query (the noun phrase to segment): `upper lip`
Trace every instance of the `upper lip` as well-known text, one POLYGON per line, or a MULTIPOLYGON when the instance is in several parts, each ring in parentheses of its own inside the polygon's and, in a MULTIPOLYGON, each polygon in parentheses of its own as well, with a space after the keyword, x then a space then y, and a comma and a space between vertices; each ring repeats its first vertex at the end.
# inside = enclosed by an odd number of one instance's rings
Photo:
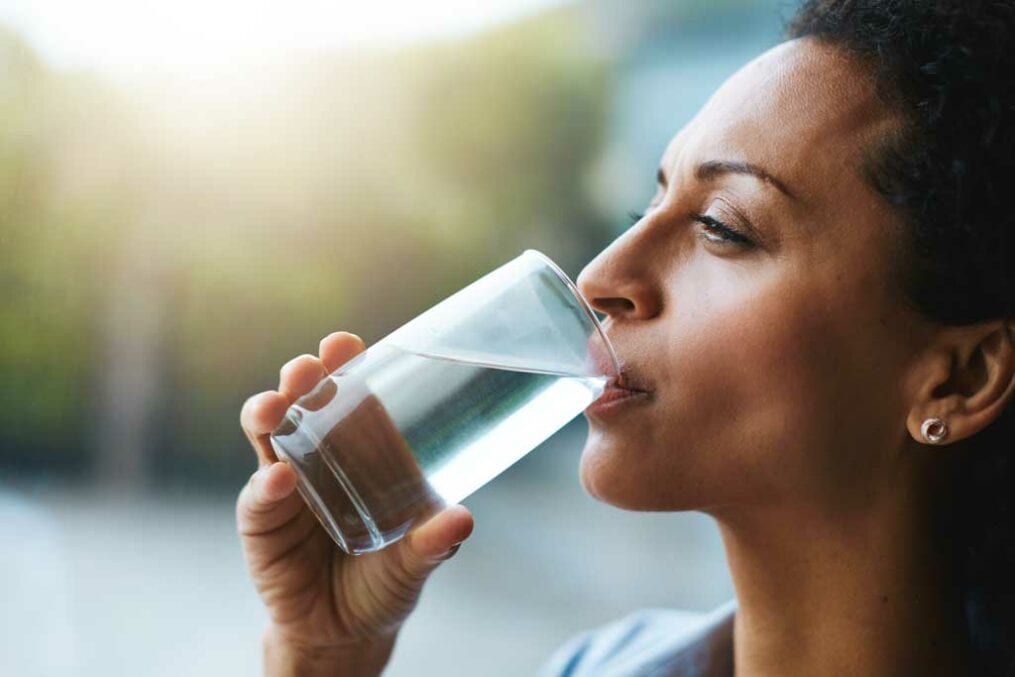
MULTIPOLYGON (((634 392, 653 392, 650 386, 621 356, 624 351, 617 351, 619 365, 619 372, 608 379, 607 387, 620 388, 634 392)), ((611 358, 607 356, 605 349, 599 341, 592 339, 589 344, 589 349, 592 360, 601 373, 611 373, 613 365, 611 358)), ((613 343, 615 351, 617 346, 613 343)))
POLYGON ((619 374, 610 378, 606 385, 609 387, 614 387, 636 392, 651 392, 651 390, 631 373, 625 365, 619 374))

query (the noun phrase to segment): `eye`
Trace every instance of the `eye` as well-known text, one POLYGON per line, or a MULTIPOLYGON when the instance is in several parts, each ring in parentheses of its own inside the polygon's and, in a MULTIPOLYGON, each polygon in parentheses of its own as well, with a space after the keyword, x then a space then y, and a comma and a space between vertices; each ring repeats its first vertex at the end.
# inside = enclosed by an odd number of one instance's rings
POLYGON ((737 230, 714 218, 706 215, 695 214, 691 217, 704 227, 702 237, 711 243, 726 244, 746 249, 754 248, 755 242, 737 230))

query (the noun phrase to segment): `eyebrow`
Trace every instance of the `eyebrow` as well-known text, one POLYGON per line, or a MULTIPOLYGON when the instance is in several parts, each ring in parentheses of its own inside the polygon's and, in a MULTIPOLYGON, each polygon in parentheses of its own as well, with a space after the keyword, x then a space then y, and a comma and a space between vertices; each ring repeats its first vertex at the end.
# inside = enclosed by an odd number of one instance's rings
MULTIPOLYGON (((795 195, 789 189, 786 184, 765 170, 755 165, 744 162, 714 160, 701 163, 696 167, 695 176, 700 180, 709 180, 725 174, 743 174, 753 176, 773 186, 788 197, 796 199, 795 195)), ((660 186, 666 187, 667 182, 664 170, 660 167, 657 174, 657 180, 660 186)))

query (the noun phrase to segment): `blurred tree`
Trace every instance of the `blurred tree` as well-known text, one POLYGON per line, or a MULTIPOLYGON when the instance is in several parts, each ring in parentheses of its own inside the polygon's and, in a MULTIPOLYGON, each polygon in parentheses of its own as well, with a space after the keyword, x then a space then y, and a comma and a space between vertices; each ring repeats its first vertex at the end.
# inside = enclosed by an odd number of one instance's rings
POLYGON ((110 189, 120 180, 116 158, 124 153, 112 140, 123 137, 122 116, 116 101, 89 77, 67 78, 48 72, 19 39, 0 30, 0 198, 0 422, 0 463, 9 467, 59 468, 76 473, 85 468, 94 439, 92 395, 97 361, 95 314, 104 299, 103 274, 108 260, 107 247, 119 227, 118 219, 128 205, 121 197, 110 203, 110 189))
POLYGON ((237 413, 245 395, 274 386, 278 365, 295 354, 315 351, 318 338, 335 329, 355 330, 370 342, 526 247, 541 248, 573 272, 608 238, 608 229, 586 199, 585 180, 605 133, 610 71, 584 37, 581 12, 566 8, 468 39, 387 51, 346 51, 207 80, 154 79, 119 89, 81 74, 52 74, 9 34, 0 38, 7 78, 0 82, 0 221, 3 237, 0 378, 0 463, 9 468, 97 472, 107 483, 136 486, 150 478, 162 484, 238 483, 252 462, 238 429, 237 413))
MULTIPOLYGON (((175 443, 160 472, 181 478, 202 459, 211 460, 214 476, 235 474, 237 439, 232 426, 243 395, 271 386, 278 364, 294 354, 315 350, 317 339, 336 328, 354 331, 373 341, 458 288, 529 247, 542 248, 571 269, 598 250, 608 233, 603 220, 588 208, 582 180, 601 143, 608 92, 607 70, 582 42, 574 26, 581 15, 567 9, 464 41, 390 52, 350 53, 273 72, 268 97, 244 115, 231 118, 232 133, 245 143, 212 151, 231 176, 217 179, 219 193, 242 192, 242 200, 258 207, 236 231, 244 242, 207 240, 184 258, 190 267, 181 278, 174 313, 176 360, 175 443), (258 168, 258 175, 245 176, 245 168, 258 168)), ((224 238, 221 209, 210 209, 220 221, 204 237, 224 238)))

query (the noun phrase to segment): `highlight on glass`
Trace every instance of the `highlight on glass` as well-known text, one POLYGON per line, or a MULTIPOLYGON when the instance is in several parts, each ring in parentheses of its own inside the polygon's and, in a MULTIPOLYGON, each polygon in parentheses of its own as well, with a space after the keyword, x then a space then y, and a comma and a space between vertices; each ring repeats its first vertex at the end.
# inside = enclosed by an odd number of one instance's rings
POLYGON ((602 394, 609 378, 619 373, 616 355, 591 307, 565 273, 545 255, 529 249, 402 326, 322 380, 312 391, 294 403, 270 439, 276 454, 297 470, 300 492, 331 537, 348 553, 359 554, 384 548, 447 505, 460 502, 551 436, 602 394))

